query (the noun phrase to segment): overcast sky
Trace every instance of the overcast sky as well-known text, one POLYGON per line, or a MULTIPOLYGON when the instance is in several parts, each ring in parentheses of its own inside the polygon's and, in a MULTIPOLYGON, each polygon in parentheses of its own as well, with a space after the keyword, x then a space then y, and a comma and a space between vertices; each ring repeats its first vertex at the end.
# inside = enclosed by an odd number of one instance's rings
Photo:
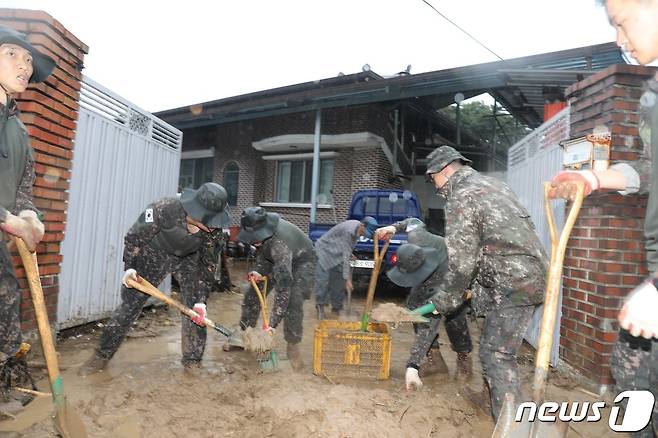
MULTIPOLYGON (((45 10, 90 47, 83 73, 141 108, 152 112, 256 91, 357 72, 367 63, 378 74, 391 75, 403 70, 411 63, 411 74, 497 60, 494 56, 451 25, 421 0, 224 0, 207 1, 131 0, 96 1, 64 0, 1 0, 3 7, 45 10)), ((504 59, 614 41, 614 33, 606 20, 604 10, 592 0, 429 0, 434 7, 465 29, 504 59)))

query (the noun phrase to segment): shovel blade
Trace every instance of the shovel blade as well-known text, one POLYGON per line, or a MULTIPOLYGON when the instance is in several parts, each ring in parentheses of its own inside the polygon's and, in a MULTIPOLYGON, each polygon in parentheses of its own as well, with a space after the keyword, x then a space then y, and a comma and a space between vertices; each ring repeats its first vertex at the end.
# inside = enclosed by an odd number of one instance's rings
POLYGON ((54 422, 55 429, 60 436, 64 438, 87 438, 88 436, 84 424, 82 420, 66 399, 64 396, 55 403, 54 422))
POLYGON ((525 419, 519 422, 515 421, 516 412, 513 394, 507 393, 497 422, 492 434, 492 438, 563 438, 567 436, 569 427, 568 423, 557 421, 553 423, 536 421, 531 422, 525 419))
POLYGON ((278 370, 278 355, 276 351, 271 351, 263 358, 258 360, 259 368, 264 371, 274 371, 278 370))

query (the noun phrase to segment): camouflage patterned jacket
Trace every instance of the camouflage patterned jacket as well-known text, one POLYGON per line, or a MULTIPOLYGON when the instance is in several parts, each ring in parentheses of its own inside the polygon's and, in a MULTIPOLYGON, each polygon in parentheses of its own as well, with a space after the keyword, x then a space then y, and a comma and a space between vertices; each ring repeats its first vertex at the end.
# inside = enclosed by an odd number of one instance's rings
POLYGON ((135 268, 139 274, 144 264, 139 255, 150 256, 154 253, 179 257, 183 257, 199 251, 203 265, 205 280, 211 281, 215 266, 210 264, 223 248, 223 235, 220 229, 207 233, 200 231, 195 234, 190 234, 187 229, 186 220, 187 215, 178 198, 164 197, 150 204, 138 218, 124 238, 124 247, 123 258, 126 268, 135 268), (144 254, 144 250, 147 246, 150 250, 148 255, 144 254))
POLYGON ((545 278, 548 262, 529 215, 507 184, 494 178, 482 175, 465 165, 451 176, 440 192, 446 199, 445 213, 446 219, 446 244, 448 249, 449 267, 442 279, 437 275, 424 283, 424 294, 432 299, 441 313, 448 313, 462 304, 465 291, 470 289, 472 293, 472 306, 476 314, 482 315, 496 306, 537 304, 543 301, 545 278))
POLYGON ((292 286, 296 275, 307 275, 314 276, 314 269, 309 273, 300 273, 296 270, 308 262, 315 262, 316 258, 311 241, 298 227, 281 218, 272 237, 264 241, 257 251, 255 271, 263 275, 271 277, 276 288, 276 295, 274 299, 274 305, 270 315, 270 325, 275 329, 287 311, 292 286))
POLYGON ((32 156, 32 149, 29 144, 28 135, 25 127, 18 117, 19 113, 15 100, 10 98, 5 106, 0 103, 0 222, 5 220, 7 212, 15 214, 25 209, 37 211, 33 204, 32 187, 35 177, 34 164, 32 156))
POLYGON ((652 162, 652 156, 658 155, 658 75, 647 82, 645 91, 640 100, 640 113, 639 132, 643 146, 643 150, 637 161, 617 163, 610 168, 622 172, 626 179, 626 190, 619 192, 624 195, 636 193, 641 194, 649 194, 644 227, 646 241, 645 245, 647 253, 647 262, 650 273, 658 271, 658 190, 651 190, 652 181, 658 181, 658 162, 652 162))

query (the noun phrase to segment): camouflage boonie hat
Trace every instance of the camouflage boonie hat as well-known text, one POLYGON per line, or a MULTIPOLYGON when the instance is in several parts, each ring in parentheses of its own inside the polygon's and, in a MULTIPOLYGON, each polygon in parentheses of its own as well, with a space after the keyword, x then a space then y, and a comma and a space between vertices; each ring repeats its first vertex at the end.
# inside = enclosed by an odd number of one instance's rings
POLYGON ((472 161, 466 158, 451 146, 443 145, 431 152, 427 157, 427 166, 426 175, 436 173, 441 171, 449 164, 456 160, 460 160, 464 163, 468 164, 472 164, 472 161))
POLYGON ((422 283, 440 266, 446 264, 448 259, 445 242, 441 248, 425 247, 421 247, 417 245, 408 243, 399 247, 397 251, 397 262, 394 268, 387 271, 387 275, 390 280, 397 285, 404 287, 413 287, 422 283))
POLYGON ((209 182, 204 184, 198 190, 185 189, 181 195, 181 204, 188 215, 201 222, 209 228, 220 228, 229 225, 231 221, 228 211, 228 194, 224 187, 214 182, 209 182))
POLYGON ((26 35, 8 27, 4 26, 0 26, 0 45, 5 44, 14 44, 28 51, 32 56, 33 73, 29 79, 29 83, 34 83, 43 82, 52 72, 56 64, 54 60, 49 56, 37 50, 27 39, 26 35))
POLYGON ((242 212, 241 219, 240 231, 238 235, 238 240, 247 243, 253 243, 262 241, 272 236, 276 230, 280 218, 277 213, 269 213, 262 207, 249 207, 242 212))

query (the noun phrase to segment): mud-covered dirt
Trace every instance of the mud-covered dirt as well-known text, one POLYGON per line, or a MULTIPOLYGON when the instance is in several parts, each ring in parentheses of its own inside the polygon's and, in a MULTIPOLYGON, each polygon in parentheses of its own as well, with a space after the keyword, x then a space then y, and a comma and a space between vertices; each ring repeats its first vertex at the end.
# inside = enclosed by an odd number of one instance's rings
MULTIPOLYGON (((489 437, 494 426, 490 417, 474 407, 462 395, 461 388, 467 383, 475 389, 481 388, 481 370, 477 356, 477 325, 470 324, 476 347, 473 354, 474 376, 465 383, 456 377, 455 355, 446 344, 442 351, 451 373, 423 378, 422 390, 408 393, 404 387, 404 368, 413 334, 411 324, 403 324, 393 332, 390 379, 383 381, 315 376, 312 372, 314 328, 317 324, 312 300, 306 302, 305 331, 302 346, 305 368, 300 374, 292 371, 285 356, 285 342, 280 331, 275 334, 280 363, 278 372, 262 371, 252 353, 243 351, 223 352, 224 336, 210 330, 202 368, 191 373, 184 371, 180 363, 180 315, 165 307, 145 310, 128 337, 105 371, 85 378, 77 377, 77 368, 91 355, 103 323, 61 333, 57 347, 63 372, 64 387, 73 408, 83 419, 90 437, 109 438, 172 437, 489 437)), ((38 397, 13 419, 0 422, 0 431, 18 431, 22 437, 47 438, 56 436, 50 420, 52 405, 49 397, 38 397)), ((208 317, 229 327, 239 320, 241 295, 233 293, 213 293, 208 306, 208 317)), ((576 382, 562 374, 552 373, 548 396, 564 400, 594 400, 595 396, 579 390, 576 382)), ((610 432, 604 420, 597 425, 577 424, 568 435, 591 437, 624 436, 610 432)), ((519 361, 524 381, 529 386, 532 370, 532 352, 527 348, 519 361)), ((356 294, 352 303, 353 314, 342 318, 357 320, 364 304, 363 294, 356 294)), ((33 368, 40 390, 49 391, 44 370, 33 368)), ((244 277, 242 266, 233 263, 233 281, 244 277)), ((37 365, 43 360, 33 356, 32 363, 37 365)))

